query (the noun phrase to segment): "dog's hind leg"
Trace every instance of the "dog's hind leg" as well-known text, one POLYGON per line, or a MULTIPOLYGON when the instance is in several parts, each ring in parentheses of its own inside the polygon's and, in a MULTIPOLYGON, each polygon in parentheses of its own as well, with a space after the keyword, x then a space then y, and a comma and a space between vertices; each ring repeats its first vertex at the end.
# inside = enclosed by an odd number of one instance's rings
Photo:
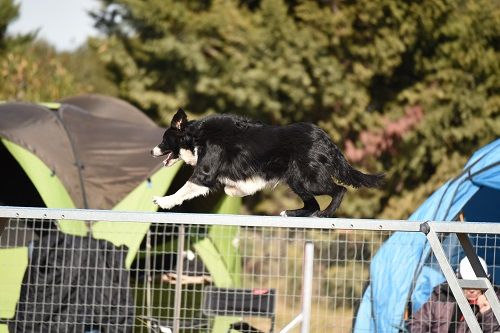
POLYGON ((330 203, 323 211, 319 211, 315 212, 312 216, 319 217, 333 217, 333 215, 336 210, 339 206, 345 193, 347 190, 344 186, 338 185, 332 182, 330 187, 330 191, 327 193, 323 193, 329 195, 333 198, 332 199, 330 203))
POLYGON ((311 199, 302 199, 304 203, 304 207, 300 209, 292 210, 286 210, 281 212, 280 215, 286 217, 306 217, 311 216, 317 212, 318 212, 320 208, 319 205, 313 196, 311 199))
POLYGON ((304 203, 304 207, 300 209, 292 210, 287 210, 280 213, 281 216, 294 217, 305 217, 310 216, 319 211, 320 207, 313 195, 309 193, 298 184, 289 184, 290 188, 301 198, 304 203))

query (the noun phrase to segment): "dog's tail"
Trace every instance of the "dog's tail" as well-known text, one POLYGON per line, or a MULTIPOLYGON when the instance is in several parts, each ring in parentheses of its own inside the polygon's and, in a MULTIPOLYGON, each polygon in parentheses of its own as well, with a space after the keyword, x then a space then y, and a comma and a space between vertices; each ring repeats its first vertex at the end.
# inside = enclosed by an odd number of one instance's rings
POLYGON ((373 188, 379 187, 383 185, 384 181, 385 174, 382 173, 378 174, 366 174, 358 170, 354 169, 351 165, 347 164, 347 168, 344 169, 344 172, 341 172, 338 177, 341 182, 345 184, 350 185, 356 188, 362 187, 373 188))
POLYGON ((352 186, 356 188, 362 187, 373 188, 379 187, 383 185, 384 181, 385 174, 382 173, 378 174, 366 174, 356 169, 350 165, 338 147, 332 143, 330 148, 332 148, 332 153, 331 155, 333 158, 332 164, 333 168, 333 177, 343 184, 352 186))

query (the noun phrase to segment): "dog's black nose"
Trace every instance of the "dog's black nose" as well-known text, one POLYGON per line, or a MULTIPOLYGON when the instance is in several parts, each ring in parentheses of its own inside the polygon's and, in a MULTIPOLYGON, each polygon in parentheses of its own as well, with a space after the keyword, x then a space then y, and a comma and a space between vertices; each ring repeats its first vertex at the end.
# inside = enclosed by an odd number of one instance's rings
POLYGON ((153 155, 153 149, 151 149, 150 152, 151 155, 153 155))

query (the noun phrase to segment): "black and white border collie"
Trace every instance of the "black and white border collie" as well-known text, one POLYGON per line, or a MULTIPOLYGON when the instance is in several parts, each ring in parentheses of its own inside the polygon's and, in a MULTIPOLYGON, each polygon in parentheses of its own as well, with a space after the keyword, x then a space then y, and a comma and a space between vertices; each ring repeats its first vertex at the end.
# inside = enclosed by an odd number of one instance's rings
POLYGON ((184 111, 180 108, 172 119, 171 126, 164 133, 162 142, 151 150, 151 154, 155 157, 165 156, 164 165, 168 167, 181 160, 195 168, 189 180, 173 195, 153 198, 154 203, 165 209, 169 209, 195 197, 207 195, 210 191, 222 186, 227 195, 241 197, 253 194, 266 187, 274 187, 279 183, 286 183, 304 202, 304 208, 284 211, 281 216, 304 216, 331 217, 339 206, 346 189, 342 184, 356 187, 379 187, 383 180, 383 174, 365 174, 353 168, 347 161, 339 149, 322 129, 310 123, 297 123, 285 126, 271 126, 233 115, 213 115, 194 121, 189 121, 184 111), (319 195, 329 195, 333 200, 322 212, 315 198, 319 195))

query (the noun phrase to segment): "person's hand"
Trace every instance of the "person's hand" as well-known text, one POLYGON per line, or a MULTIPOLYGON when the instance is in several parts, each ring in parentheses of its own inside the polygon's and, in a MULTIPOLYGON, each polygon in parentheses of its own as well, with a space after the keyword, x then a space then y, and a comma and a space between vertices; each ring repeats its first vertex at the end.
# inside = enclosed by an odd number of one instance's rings
POLYGON ((484 294, 481 294, 477 299, 477 304, 479 307, 479 312, 483 314, 490 309, 491 309, 491 307, 487 299, 484 294))

